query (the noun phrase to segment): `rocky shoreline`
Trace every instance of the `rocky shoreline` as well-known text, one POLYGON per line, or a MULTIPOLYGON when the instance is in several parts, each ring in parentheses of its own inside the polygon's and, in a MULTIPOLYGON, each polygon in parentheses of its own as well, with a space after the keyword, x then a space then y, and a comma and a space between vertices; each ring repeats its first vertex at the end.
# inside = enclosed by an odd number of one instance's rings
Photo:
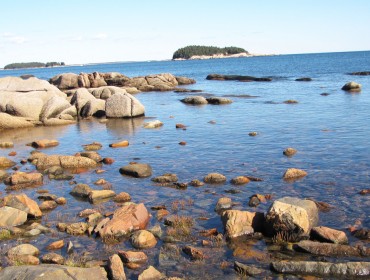
MULTIPOLYGON (((257 193, 243 199, 251 209, 247 210, 233 201, 232 196, 227 194, 220 195, 211 191, 209 197, 217 217, 212 219, 213 227, 199 229, 199 222, 209 218, 203 213, 191 216, 183 214, 180 210, 192 206, 194 201, 182 199, 160 205, 131 199, 132 193, 116 192, 108 175, 91 183, 91 174, 104 174, 107 170, 133 180, 137 184, 150 182, 160 188, 167 188, 180 193, 188 188, 201 189, 206 187, 215 188, 228 184, 234 187, 229 192, 238 192, 237 187, 255 184, 264 179, 243 174, 230 178, 224 174, 212 172, 199 177, 181 181, 176 173, 157 174, 156 167, 139 159, 118 167, 113 164, 119 157, 107 157, 104 149, 124 149, 132 144, 125 139, 112 143, 87 142, 81 147, 69 147, 79 149, 75 154, 60 154, 55 152, 60 144, 57 139, 35 139, 27 145, 30 150, 26 158, 16 157, 19 146, 12 142, 0 142, 0 146, 9 156, 0 156, 0 181, 5 187, 0 199, 0 242, 4 244, 11 240, 17 240, 17 244, 2 247, 0 279, 37 279, 41 273, 44 278, 71 279, 126 279, 128 274, 134 279, 187 279, 173 268, 169 274, 160 269, 166 267, 180 267, 182 272, 195 267, 201 270, 203 264, 212 262, 215 255, 225 251, 246 261, 223 262, 218 265, 225 269, 232 269, 235 277, 267 278, 272 277, 306 277, 370 277, 370 265, 369 230, 358 224, 346 229, 327 226, 319 219, 324 211, 336 211, 329 204, 304 197, 286 196, 275 198, 270 193, 257 193), (94 254, 76 255, 79 241, 88 239, 103 243, 108 256, 100 258, 94 254), (72 201, 80 201, 82 206, 72 209, 72 218, 49 219, 51 213, 62 212, 72 201), (69 190, 70 197, 56 195, 51 183, 59 182, 62 187, 69 190), (28 244, 27 239, 41 237, 48 241, 42 245, 28 244), (269 206, 266 211, 252 210, 262 203, 269 206), (124 243, 130 244, 124 250, 110 245, 124 243), (25 193, 30 190, 37 196, 33 199, 25 193)), ((0 79, 0 128, 14 128, 26 126, 68 124, 93 117, 120 118, 135 118, 145 115, 145 106, 131 94, 140 91, 175 91, 179 85, 192 84, 194 80, 169 74, 162 74, 131 78, 118 73, 81 73, 56 75, 48 82, 31 77, 26 79, 10 77, 0 79)), ((221 97, 207 97, 190 95, 180 101, 188 105, 231 104, 232 100, 221 97)), ((311 175, 309 171, 296 168, 287 168, 283 174, 275 174, 284 182, 294 182, 311 175)), ((271 81, 249 76, 210 74, 210 80, 271 81)), ((142 125, 146 129, 155 129, 164 125, 160 120, 151 120, 142 125)), ((343 91, 360 92, 361 85, 351 82, 343 86, 343 91)), ((280 152, 283 157, 294 157, 298 150, 290 147, 280 152)), ((187 130, 186 125, 179 123, 172 129, 187 130)), ((368 189, 358 195, 368 195, 368 189)), ((257 136, 256 131, 249 136, 257 136)), ((187 142, 179 142, 183 147, 187 142)))
POLYGON ((273 56, 276 54, 253 54, 245 52, 241 53, 235 54, 224 54, 204 55, 196 55, 192 56, 188 59, 180 58, 173 59, 174 61, 191 60, 198 60, 217 59, 232 58, 251 57, 269 56, 273 56))

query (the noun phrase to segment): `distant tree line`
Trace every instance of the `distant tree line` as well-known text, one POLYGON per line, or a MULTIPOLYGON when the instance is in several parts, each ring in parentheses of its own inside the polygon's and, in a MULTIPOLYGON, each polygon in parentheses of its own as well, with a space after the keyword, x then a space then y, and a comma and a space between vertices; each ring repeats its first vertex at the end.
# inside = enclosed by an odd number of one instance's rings
POLYGON ((59 66, 63 66, 66 64, 63 62, 49 62, 45 63, 37 62, 27 62, 23 63, 12 63, 5 66, 4 69, 15 69, 28 68, 47 67, 59 66))
POLYGON ((236 54, 244 52, 248 53, 245 49, 237 47, 226 47, 222 48, 211 46, 206 46, 190 45, 192 46, 187 46, 183 48, 178 49, 173 55, 173 59, 179 59, 177 58, 188 59, 192 57, 192 56, 199 55, 203 55, 210 56, 216 54, 222 54, 229 55, 236 54))

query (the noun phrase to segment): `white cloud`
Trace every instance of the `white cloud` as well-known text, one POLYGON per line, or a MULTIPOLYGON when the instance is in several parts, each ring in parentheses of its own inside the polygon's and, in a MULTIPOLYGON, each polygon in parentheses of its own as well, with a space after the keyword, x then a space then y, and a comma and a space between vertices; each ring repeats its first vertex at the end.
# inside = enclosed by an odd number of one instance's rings
POLYGON ((5 32, 1 34, 1 36, 4 40, 6 42, 14 44, 22 44, 28 41, 26 37, 16 35, 8 32, 5 32))
POLYGON ((96 34, 94 37, 93 35, 93 39, 98 40, 103 40, 107 38, 109 36, 105 33, 100 33, 96 34))

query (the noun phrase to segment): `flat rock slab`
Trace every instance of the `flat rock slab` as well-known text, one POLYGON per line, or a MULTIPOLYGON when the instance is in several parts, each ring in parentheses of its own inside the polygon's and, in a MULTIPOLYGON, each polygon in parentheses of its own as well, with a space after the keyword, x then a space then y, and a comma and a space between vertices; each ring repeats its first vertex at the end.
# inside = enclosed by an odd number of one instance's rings
POLYGON ((300 274, 300 273, 312 275, 329 276, 331 277, 336 276, 370 276, 370 262, 354 262, 336 263, 322 262, 300 261, 280 261, 278 262, 272 262, 271 266, 273 270, 280 273, 295 274, 300 274))
POLYGON ((107 275, 104 269, 99 267, 86 268, 72 267, 50 264, 52 265, 42 264, 44 265, 32 266, 13 266, 7 267, 0 271, 0 279, 5 280, 48 280, 52 279, 65 280, 107 280, 107 275))
POLYGON ((16 226, 24 224, 27 220, 27 213, 21 210, 14 208, 6 206, 0 208, 0 226, 3 227, 7 227, 16 226))

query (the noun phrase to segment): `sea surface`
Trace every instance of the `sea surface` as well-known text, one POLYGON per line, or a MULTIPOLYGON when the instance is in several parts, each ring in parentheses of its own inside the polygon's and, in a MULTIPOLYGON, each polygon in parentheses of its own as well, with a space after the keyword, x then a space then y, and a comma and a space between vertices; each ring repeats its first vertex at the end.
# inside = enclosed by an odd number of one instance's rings
MULTIPOLYGON (((102 166, 106 173, 97 174, 92 170, 75 175, 74 181, 88 184, 95 189, 102 188, 93 184, 99 177, 111 182, 114 192, 129 192, 133 202, 142 202, 148 207, 165 204, 170 212, 193 217, 195 222, 193 230, 196 241, 186 243, 200 248, 199 231, 215 227, 222 234, 223 228, 220 217, 214 210, 217 200, 224 195, 230 197, 235 204, 233 209, 266 212, 274 199, 289 196, 312 199, 330 204, 333 208, 328 212, 320 212, 320 225, 346 231, 351 244, 361 242, 350 234, 347 228, 352 225, 362 228, 370 228, 370 198, 358 193, 370 187, 370 76, 352 76, 347 73, 358 71, 370 71, 370 51, 359 52, 308 54, 226 59, 182 61, 157 61, 101 64, 37 69, 9 70, 0 71, 0 77, 30 74, 42 79, 47 79, 61 73, 119 72, 130 77, 161 73, 170 73, 195 79, 197 84, 183 86, 189 89, 203 90, 199 93, 153 92, 140 93, 135 95, 146 108, 146 117, 129 120, 111 119, 105 124, 94 120, 85 120, 75 125, 0 131, 0 141, 14 141, 17 154, 13 159, 18 161, 28 157, 33 148, 26 146, 29 142, 44 138, 57 139, 60 143, 58 147, 42 150, 48 154, 74 154, 83 150, 82 145, 97 141, 104 145, 99 152, 103 157, 115 158, 114 164, 102 166), (153 167, 153 176, 169 173, 176 173, 180 182, 188 182, 194 179, 201 179, 210 172, 223 173, 229 180, 223 185, 207 185, 197 188, 190 186, 184 190, 155 185, 150 179, 134 179, 120 175, 119 168, 133 161, 147 163, 153 167), (232 99, 233 104, 194 106, 185 105, 179 100, 189 95, 220 96, 232 99), (244 75, 273 78, 271 82, 210 81, 205 78, 210 73, 244 75), (308 176, 294 182, 286 182, 281 178, 286 169, 292 167, 307 170, 308 176), (246 175, 262 178, 262 182, 252 182, 243 186, 234 186, 229 183, 230 179, 240 175, 246 175), (271 194, 273 199, 254 208, 248 206, 249 197, 254 194, 271 194), (355 81, 362 84, 362 91, 358 93, 347 93, 340 89, 348 81, 355 81), (160 129, 143 129, 143 123, 155 119, 161 120, 165 124, 160 129), (108 144, 128 139, 130 145, 126 148, 109 149, 108 144), (299 151, 291 159, 283 155, 283 149, 293 147, 299 151), (294 79, 310 76, 312 82, 299 82, 294 79), (177 122, 187 126, 186 130, 174 128, 177 122), (297 100, 298 104, 284 104, 285 100, 297 100), (235 194, 224 192, 234 188, 241 192, 235 194), (258 133, 254 138, 247 134, 254 131, 258 133), (178 145, 182 141, 186 141, 186 146, 178 145)), ((232 266, 235 260, 256 265, 268 269, 268 264, 274 257, 267 240, 263 239, 258 241, 246 241, 239 244, 223 243, 211 248, 202 248, 208 257, 202 262, 192 262, 182 254, 175 263, 167 263, 160 260, 161 241, 152 249, 145 250, 149 257, 149 263, 168 275, 182 275, 191 279, 237 279, 232 266)), ((75 242, 77 255, 97 259, 105 259, 115 251, 133 249, 128 240, 112 245, 102 243, 99 238, 70 236, 57 231, 53 234, 43 234, 29 240, 13 240, 0 243, 1 253, 18 242, 30 242, 42 250, 51 242, 60 239, 75 242)), ((51 181, 45 179, 44 185, 37 189, 48 189, 51 193, 68 198, 68 203, 45 215, 40 222, 55 228, 55 223, 62 221, 83 221, 76 215, 85 208, 95 208, 105 211, 112 211, 118 206, 112 202, 94 205, 73 198, 69 193, 72 188, 68 181, 51 181)), ((150 210, 152 216, 149 227, 159 224, 165 234, 167 228, 156 218, 156 211, 150 210)), ((37 201, 36 189, 26 189, 26 194, 37 201)), ((31 164, 26 164, 19 170, 26 171, 35 170, 31 164)), ((125 269, 128 276, 133 277, 143 270, 134 271, 125 269)), ((0 156, 7 156, 9 149, 0 149, 0 156)), ((1 183, 0 190, 5 196, 5 185, 1 183)), ((67 257, 63 249, 61 254, 67 257)), ((266 275, 274 277, 272 272, 266 275)))

